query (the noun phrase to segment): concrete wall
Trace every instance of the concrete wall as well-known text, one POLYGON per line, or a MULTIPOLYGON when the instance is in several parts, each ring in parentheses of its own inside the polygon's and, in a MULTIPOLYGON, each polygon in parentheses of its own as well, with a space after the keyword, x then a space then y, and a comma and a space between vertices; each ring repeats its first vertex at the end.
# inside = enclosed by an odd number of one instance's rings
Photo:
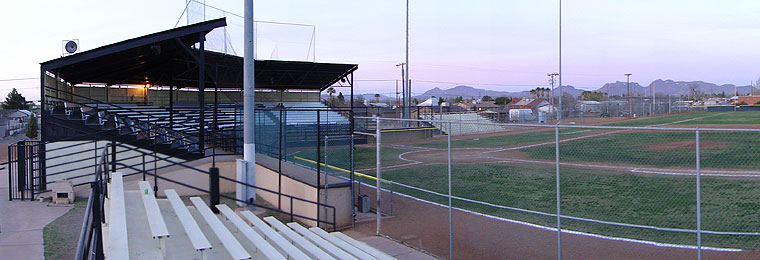
MULTIPOLYGON (((353 221, 351 211, 353 207, 351 199, 351 191, 349 186, 331 188, 317 190, 316 185, 316 180, 310 177, 317 176, 315 171, 287 163, 283 163, 282 174, 261 165, 257 163, 256 170, 256 186, 268 189, 274 191, 278 191, 278 183, 281 183, 281 193, 311 201, 318 201, 324 204, 335 206, 336 228, 351 226, 353 221)), ((332 209, 325 207, 320 207, 319 212, 316 205, 312 203, 297 200, 293 200, 294 213, 301 216, 333 222, 332 215, 333 217, 332 209)), ((281 209, 286 212, 290 212, 290 198, 286 196, 280 196, 278 202, 278 195, 273 193, 258 189, 257 194, 258 198, 264 200, 265 203, 281 209)), ((296 220, 310 226, 316 226, 316 221, 301 219, 296 220)), ((337 183, 343 181, 330 176, 327 181, 330 183, 337 183)), ((323 227, 332 228, 332 226, 322 224, 323 227)), ((264 159, 260 154, 257 159, 264 159)))
MULTIPOLYGON (((96 166, 100 160, 99 156, 103 153, 104 147, 111 142, 105 141, 92 142, 86 141, 66 141, 50 143, 46 145, 46 167, 47 181, 51 182, 59 180, 71 180, 74 185, 92 181, 96 166)), ((145 152, 151 152, 149 151, 140 149, 131 151, 127 148, 123 147, 117 147, 117 160, 127 165, 136 165, 133 167, 141 171, 142 167, 142 156, 140 151, 145 152)), ((183 160, 174 158, 161 154, 157 154, 156 158, 164 158, 170 161, 159 160, 155 164, 151 163, 146 165, 146 169, 150 169, 167 165, 171 162, 178 162, 183 160)), ((138 170, 124 169, 118 170, 125 175, 136 173, 138 170)), ((145 156, 145 162, 153 161, 152 152, 145 156)), ((128 146, 130 149, 135 147, 128 146)))

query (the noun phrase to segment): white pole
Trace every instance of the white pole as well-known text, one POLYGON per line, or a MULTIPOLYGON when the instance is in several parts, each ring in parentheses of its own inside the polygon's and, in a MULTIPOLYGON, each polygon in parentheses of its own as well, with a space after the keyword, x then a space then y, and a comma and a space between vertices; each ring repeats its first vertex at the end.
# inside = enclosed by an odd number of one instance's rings
POLYGON ((558 121, 562 121, 562 99, 563 95, 562 86, 562 25, 561 20, 562 22, 561 11, 562 4, 561 0, 559 0, 559 74, 559 106, 558 121))
MULTIPOLYGON (((244 5, 244 80, 243 101, 244 99, 244 118, 243 122, 244 126, 244 157, 247 167, 245 175, 245 182, 255 186, 255 168, 256 164, 255 155, 255 124, 254 120, 255 106, 255 85, 254 62, 255 53, 253 25, 254 5, 253 0, 245 0, 244 5)), ((246 197, 248 201, 255 202, 255 191, 249 187, 246 190, 246 197)))
MULTIPOLYGON (((452 213, 452 157, 451 134, 451 132, 449 131, 447 135, 448 149, 448 204, 449 238, 449 259, 454 259, 453 254, 453 236, 452 213)), ((448 124, 450 130, 452 125, 450 120, 448 124)))
POLYGON ((376 209, 376 235, 380 236, 381 224, 381 122, 379 117, 374 116, 376 121, 376 133, 375 137, 376 145, 376 200, 377 204, 376 209))
POLYGON ((698 127, 695 133, 696 161, 696 198, 697 202, 696 206, 697 214, 697 240, 698 260, 702 260, 702 246, 701 215, 701 169, 700 146, 700 132, 698 127))
POLYGON ((406 96, 404 112, 405 112, 404 118, 409 119, 411 118, 410 112, 411 96, 411 85, 409 81, 409 0, 406 0, 406 28, 405 51, 405 66, 401 68, 405 70, 404 76, 404 80, 406 88, 406 96))

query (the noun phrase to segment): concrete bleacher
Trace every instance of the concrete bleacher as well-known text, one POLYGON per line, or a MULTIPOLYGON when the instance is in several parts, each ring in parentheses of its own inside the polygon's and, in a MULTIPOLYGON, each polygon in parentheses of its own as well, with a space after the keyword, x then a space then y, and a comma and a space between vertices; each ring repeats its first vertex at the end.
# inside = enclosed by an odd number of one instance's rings
POLYGON ((139 190, 124 190, 121 173, 113 173, 109 188, 109 196, 106 202, 106 222, 103 227, 105 255, 107 259, 299 259, 396 259, 361 242, 355 240, 339 232, 328 233, 320 228, 306 228, 295 222, 285 224, 273 217, 260 218, 246 209, 237 212, 225 204, 213 205, 220 211, 219 215, 213 213, 210 207, 199 197, 191 197, 189 205, 172 189, 164 190, 167 198, 155 198, 149 182, 139 182, 139 190))
POLYGON ((493 122, 475 112, 467 112, 465 113, 461 113, 437 114, 433 115, 427 114, 421 114, 420 117, 425 120, 435 120, 452 121, 451 129, 449 129, 448 123, 431 122, 432 125, 440 129, 445 133, 450 134, 453 136, 479 134, 506 131, 504 127, 487 123, 493 123, 493 122))

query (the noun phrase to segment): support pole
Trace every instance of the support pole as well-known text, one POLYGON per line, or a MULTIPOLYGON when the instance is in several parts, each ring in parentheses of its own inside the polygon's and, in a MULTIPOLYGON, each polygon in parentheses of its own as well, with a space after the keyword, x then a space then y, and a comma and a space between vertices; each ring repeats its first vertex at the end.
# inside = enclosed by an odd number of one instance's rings
POLYGON ((210 206, 212 210, 215 214, 219 214, 219 210, 214 206, 220 204, 219 180, 220 182, 219 175, 219 168, 215 167, 211 167, 209 171, 209 184, 210 206))
POLYGON ((116 143, 117 142, 113 141, 111 143, 111 172, 116 172, 116 143))
MULTIPOLYGON (((245 0, 244 5, 244 88, 243 86, 244 124, 244 160, 247 161, 245 174, 242 181, 251 185, 255 185, 255 135, 254 131, 255 95, 254 97, 255 87, 254 60, 255 56, 253 15, 254 13, 254 5, 253 0, 245 0)), ((255 191, 250 187, 246 187, 245 197, 250 202, 255 202, 255 191)))
POLYGON ((562 14, 562 2, 563 1, 559 0, 559 74, 559 110, 557 120, 560 121, 562 120, 562 109, 563 111, 562 104, 563 91, 562 88, 562 14))
POLYGON ((449 244, 449 259, 452 260, 454 259, 453 252, 453 227, 452 220, 453 222, 452 215, 452 162, 453 164, 452 157, 452 152, 451 133, 450 129, 452 129, 452 124, 449 120, 448 127, 449 131, 447 135, 448 159, 448 212, 449 244))
POLYGON ((560 150, 559 146, 560 144, 559 135, 559 127, 557 124, 555 127, 555 154, 556 184, 556 207, 557 239, 557 247, 558 259, 562 259, 561 238, 561 204, 560 181, 560 150))
POLYGON ((375 137, 376 145, 376 200, 377 204, 376 209, 376 235, 380 236, 381 224, 381 122, 379 117, 373 116, 376 121, 376 133, 375 137))
POLYGON ((205 71, 205 36, 203 33, 199 33, 199 43, 200 47, 199 62, 199 89, 198 93, 199 103, 199 134, 198 143, 199 149, 202 155, 205 155, 205 71))
POLYGON ((411 85, 409 81, 409 0, 406 0, 406 29, 405 52, 405 66, 403 67, 404 73, 404 80, 406 87, 405 93, 404 116, 405 119, 411 119, 410 111, 411 97, 411 85))
POLYGON ((701 260, 702 254, 702 248, 701 241, 702 243, 701 232, 701 175, 700 140, 700 132, 698 128, 695 133, 696 159, 696 197, 697 205, 696 203, 697 217, 697 240, 698 260, 701 260))
POLYGON ((45 70, 41 68, 40 73, 40 87, 41 91, 40 102, 40 106, 41 110, 40 115, 40 122, 39 126, 40 132, 40 138, 39 149, 38 147, 40 170, 39 169, 40 182, 40 190, 47 190, 46 185, 47 181, 46 176, 46 133, 45 135, 46 123, 45 116, 44 114, 47 110, 45 98, 45 70))

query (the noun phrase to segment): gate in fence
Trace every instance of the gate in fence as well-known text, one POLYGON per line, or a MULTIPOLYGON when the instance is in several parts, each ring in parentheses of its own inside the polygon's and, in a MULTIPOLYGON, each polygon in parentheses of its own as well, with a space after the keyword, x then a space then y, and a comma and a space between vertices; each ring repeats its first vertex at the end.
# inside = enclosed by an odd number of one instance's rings
POLYGON ((40 141, 20 141, 8 146, 8 154, 9 158, 8 165, 9 200, 34 200, 34 195, 46 188, 44 174, 41 174, 42 164, 39 151, 40 141))

